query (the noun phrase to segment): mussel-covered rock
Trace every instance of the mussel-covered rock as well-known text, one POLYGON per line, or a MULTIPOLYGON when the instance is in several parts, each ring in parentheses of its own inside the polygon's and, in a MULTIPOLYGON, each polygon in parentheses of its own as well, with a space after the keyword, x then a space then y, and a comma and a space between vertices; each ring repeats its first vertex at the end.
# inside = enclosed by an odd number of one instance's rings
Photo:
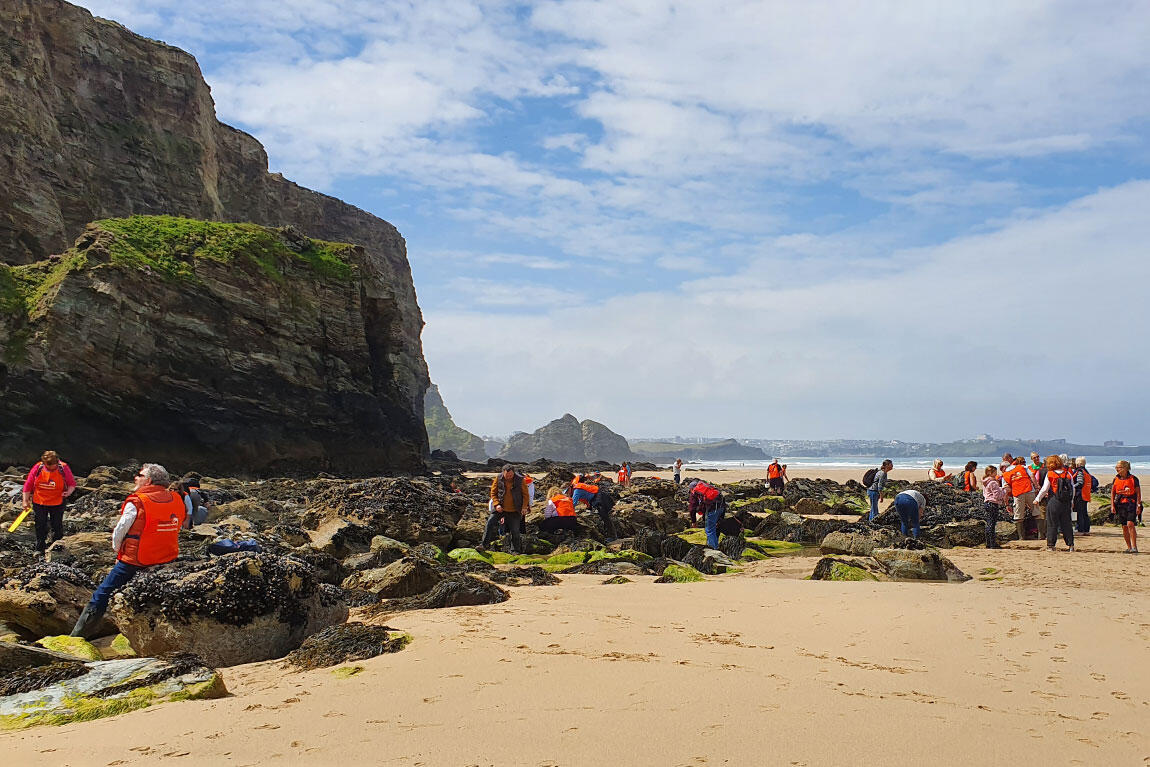
POLYGON ((966 581, 971 579, 947 558, 934 549, 880 548, 873 550, 871 556, 881 564, 884 569, 892 578, 910 580, 953 581, 966 581))
POLYGON ((140 573, 119 592, 111 603, 110 615, 136 651, 149 656, 177 650, 193 651, 212 666, 228 666, 280 657, 299 646, 305 638, 327 626, 345 621, 349 612, 339 590, 321 582, 316 570, 298 559, 267 554, 237 553, 204 562, 177 563, 140 573))
POLYGON ((99 532, 76 533, 65 537, 55 542, 47 549, 46 558, 50 562, 73 566, 87 574, 95 581, 102 580, 115 563, 116 554, 112 547, 111 531, 99 532))
MULTIPOLYGON (((95 585, 92 579, 76 568, 58 563, 36 562, 0 583, 0 620, 25 635, 33 638, 70 633, 83 608, 91 598, 95 585)), ((97 634, 114 633, 112 626, 105 619, 97 628, 97 634)))
POLYGON ((450 576, 441 581, 427 593, 407 598, 389 600, 366 608, 368 615, 376 615, 401 611, 502 603, 510 597, 508 592, 487 580, 464 574, 450 576))
POLYGON ((285 660, 287 665, 304 670, 323 668, 349 662, 368 659, 382 654, 396 652, 404 648, 410 641, 410 636, 385 626, 352 622, 328 627, 307 638, 299 648, 289 653, 285 660))
POLYGON ((342 585, 344 589, 358 589, 370 592, 381 598, 395 598, 411 596, 428 591, 443 578, 431 563, 420 557, 409 556, 391 563, 384 567, 354 572, 345 579, 342 585))
POLYGON ((443 492, 429 483, 405 479, 376 478, 357 482, 335 484, 315 496, 308 507, 314 509, 334 511, 339 516, 367 526, 376 534, 411 543, 431 542, 442 548, 450 546, 459 519, 471 506, 471 501, 459 494, 443 492))

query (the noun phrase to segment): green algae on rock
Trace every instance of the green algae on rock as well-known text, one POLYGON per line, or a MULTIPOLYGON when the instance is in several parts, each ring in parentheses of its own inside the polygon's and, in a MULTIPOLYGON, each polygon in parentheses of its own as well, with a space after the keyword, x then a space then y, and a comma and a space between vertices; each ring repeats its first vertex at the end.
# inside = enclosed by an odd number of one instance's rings
POLYGON ((705 581, 704 575, 694 568, 688 565, 670 564, 665 569, 662 576, 655 580, 655 583, 684 583, 705 581))
POLYGON ((819 560, 812 575, 810 580, 847 581, 876 581, 880 579, 854 561, 844 560, 829 556, 819 560))
POLYGON ((0 698, 0 730, 15 730, 41 725, 59 725, 111 716, 165 702, 223 697, 228 693, 220 675, 193 656, 183 654, 160 658, 141 658, 90 662, 49 674, 53 667, 30 670, 39 674, 38 684, 25 685, 25 690, 0 698), (68 678, 58 678, 65 671, 68 678))
POLYGON ((99 650, 85 639, 66 635, 57 636, 47 636, 35 641, 36 645, 85 661, 93 661, 104 660, 99 650))

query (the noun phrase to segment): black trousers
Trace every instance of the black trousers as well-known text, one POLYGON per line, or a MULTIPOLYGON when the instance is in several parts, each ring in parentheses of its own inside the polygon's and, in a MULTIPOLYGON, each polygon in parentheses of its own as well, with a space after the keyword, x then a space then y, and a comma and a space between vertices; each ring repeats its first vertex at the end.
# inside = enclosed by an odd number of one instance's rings
POLYGON ((1074 528, 1071 518, 1071 502, 1061 502, 1053 498, 1047 504, 1046 520, 1047 524, 1047 546, 1053 548, 1057 542, 1059 531, 1061 531, 1065 542, 1067 546, 1074 546, 1074 528))
POLYGON ((511 538, 513 550, 517 553, 522 553, 521 529, 522 515, 517 512, 492 512, 486 523, 482 542, 485 546, 498 537, 499 519, 503 518, 511 538))
POLYGON ((539 524, 539 531, 548 533, 560 530, 569 530, 573 532, 578 531, 578 524, 577 517, 571 516, 566 517, 562 516, 556 516, 543 519, 539 524))
POLYGON ((63 524, 64 505, 48 506, 33 503, 33 507, 36 547, 39 552, 46 551, 49 532, 50 530, 54 541, 64 537, 63 524))
POLYGON ((1001 505, 984 500, 985 524, 986 524, 985 535, 985 544, 986 548, 999 548, 996 537, 996 525, 1001 505))
POLYGON ((1073 504, 1073 509, 1077 512, 1076 531, 1080 533, 1090 533, 1091 522, 1088 511, 1088 503, 1079 496, 1074 499, 1073 504))

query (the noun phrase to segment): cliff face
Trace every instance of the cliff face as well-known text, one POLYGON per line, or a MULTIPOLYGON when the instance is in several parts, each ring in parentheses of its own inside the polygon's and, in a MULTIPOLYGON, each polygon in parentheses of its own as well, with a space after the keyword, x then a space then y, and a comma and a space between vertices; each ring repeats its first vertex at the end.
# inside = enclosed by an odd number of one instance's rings
POLYGON ((174 469, 196 468, 227 473, 324 468, 344 472, 365 472, 381 466, 417 470, 425 447, 421 436, 396 430, 400 414, 376 394, 374 352, 364 321, 363 248, 314 241, 294 231, 162 217, 136 217, 93 223, 65 255, 19 268, 0 265, 0 391, 0 463, 29 463, 48 445, 79 468, 132 456, 168 464, 174 469))
MULTIPOLYGON (((376 469, 415 466, 427 450, 423 419, 423 395, 429 381, 419 338, 422 325, 402 236, 390 224, 333 198, 300 187, 268 171, 266 152, 253 137, 218 122, 209 90, 192 55, 140 36, 60 0, 0 0, 0 174, 6 179, 0 195, 0 263, 29 264, 65 250, 92 220, 139 214, 170 214, 210 220, 296 227, 310 237, 360 245, 356 257, 356 334, 364 339, 370 395, 379 406, 381 431, 374 436, 358 431, 348 437, 398 441, 383 451, 396 462, 376 469)), ((43 449, 42 443, 20 443, 24 463, 43 449)), ((268 329, 280 318, 264 306, 268 329)), ((6 445, 15 445, 5 423, 0 431, 6 445)), ((293 416, 306 421, 311 415, 306 408, 293 416)))
POLYGON ((566 414, 561 418, 553 421, 530 434, 514 434, 501 451, 499 457, 515 461, 530 461, 542 458, 558 461, 576 462, 600 460, 614 462, 629 460, 633 457, 626 439, 599 423, 589 420, 580 421, 571 414, 566 414))
POLYGON ((469 461, 482 462, 487 460, 483 439, 456 425, 444 403, 436 384, 431 384, 426 392, 424 404, 425 421, 430 449, 435 450, 449 450, 454 452, 458 458, 469 461))

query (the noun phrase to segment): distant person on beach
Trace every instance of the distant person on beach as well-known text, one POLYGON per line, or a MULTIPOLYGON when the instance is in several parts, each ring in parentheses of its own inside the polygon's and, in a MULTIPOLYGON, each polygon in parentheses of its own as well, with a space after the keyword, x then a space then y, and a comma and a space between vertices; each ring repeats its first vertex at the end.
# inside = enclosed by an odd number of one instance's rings
POLYGON ((673 479, 676 485, 680 484, 681 480, 682 458, 677 458, 674 463, 673 468, 673 479))
POLYGON ((927 481, 945 482, 953 479, 953 474, 948 475, 943 468, 943 463, 942 459, 934 459, 932 468, 927 471, 927 481))
POLYGON ((183 524, 186 512, 184 499, 167 487, 171 481, 168 471, 162 465, 146 463, 134 477, 134 489, 127 497, 122 507, 121 515, 112 533, 112 547, 116 554, 117 561, 83 610, 71 633, 72 636, 88 638, 102 618, 113 594, 143 570, 175 560, 179 555, 179 532, 183 524))
POLYGON ((1055 551, 1059 530, 1070 552, 1075 551, 1073 525, 1071 520, 1074 492, 1072 471, 1065 466, 1061 456, 1051 455, 1045 459, 1045 474, 1043 483, 1035 499, 1036 505, 1047 499, 1046 513, 1047 531, 1047 551, 1055 551))
POLYGON ((978 489, 979 483, 975 473, 978 465, 976 461, 970 461, 965 465, 960 481, 955 485, 965 492, 972 492, 978 489))
POLYGON ((1086 457, 1079 457, 1075 460, 1074 481, 1075 494, 1074 498, 1073 513, 1075 520, 1076 533, 1081 536, 1089 536, 1091 523, 1088 506, 1097 480, 1086 470, 1086 457))
POLYGON ((196 474, 189 474, 178 483, 174 488, 184 500, 186 513, 185 526, 189 529, 206 521, 209 511, 208 504, 200 488, 200 476, 196 474))
POLYGON ((985 468, 982 483, 984 502, 984 510, 986 526, 985 531, 985 545, 987 549, 1001 548, 997 545, 996 528, 999 514, 1006 502, 1006 494, 998 475, 998 468, 992 464, 985 468))
POLYGON ((1115 514, 1118 524, 1122 527, 1124 540, 1127 546, 1126 553, 1138 554, 1137 541, 1136 522, 1140 514, 1142 499, 1139 479, 1131 473, 1130 461, 1121 460, 1116 463, 1116 476, 1113 482, 1111 492, 1111 507, 1115 514))
POLYGON ((868 520, 873 522, 878 515, 878 504, 883 498, 882 493, 888 478, 889 473, 893 468, 893 463, 890 459, 886 459, 882 463, 880 467, 876 472, 872 481, 867 490, 870 504, 870 510, 868 520))
POLYGON ((501 473, 493 480, 490 491, 489 515, 480 547, 485 547, 495 540, 498 534, 500 519, 502 519, 511 537, 512 550, 517 553, 522 553, 521 524, 530 510, 530 491, 526 477, 517 473, 511 464, 505 464, 502 468, 501 473))
POLYGON ((767 468, 768 480, 770 491, 773 495, 782 495, 784 485, 783 470, 776 457, 767 468))
MULTIPOLYGON (((1025 522, 1027 515, 1037 516, 1037 508, 1034 503, 1035 491, 1034 483, 1030 473, 1024 463, 1024 459, 1020 457, 1015 459, 1013 464, 1002 476, 1004 486, 1013 501, 1014 520, 1020 541, 1025 539, 1025 522)), ((1046 531, 1040 529, 1040 535, 1046 531)))
POLYGON ((32 509, 36 542, 36 551, 42 558, 48 545, 48 538, 51 531, 53 542, 64 537, 63 518, 65 500, 77 489, 73 474, 67 464, 59 460, 57 453, 51 449, 42 454, 41 459, 28 473, 22 489, 23 509, 32 509))
POLYGON ((894 505, 900 521, 900 526, 903 536, 912 535, 916 539, 920 538, 920 523, 921 515, 925 510, 927 503, 925 496, 917 490, 908 490, 900 492, 896 497, 894 505))
POLYGON ((688 512, 690 516, 692 526, 696 526, 696 517, 702 515, 707 543, 710 548, 714 549, 718 548, 719 527, 726 510, 726 504, 724 496, 718 489, 703 481, 694 481, 689 485, 688 502, 688 512))

